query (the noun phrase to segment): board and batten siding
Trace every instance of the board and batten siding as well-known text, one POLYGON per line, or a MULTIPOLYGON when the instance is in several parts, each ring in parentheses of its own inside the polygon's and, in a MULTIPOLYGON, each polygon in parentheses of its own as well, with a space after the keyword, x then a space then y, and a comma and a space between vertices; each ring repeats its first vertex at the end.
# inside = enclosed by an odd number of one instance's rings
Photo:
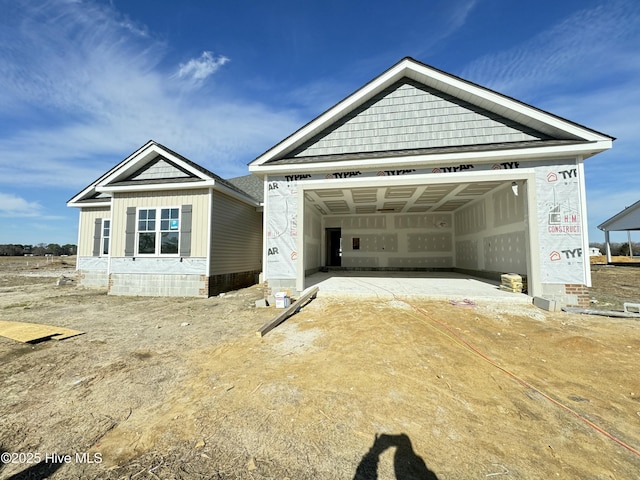
POLYGON ((112 245, 111 256, 116 257, 125 257, 127 207, 143 208, 172 207, 180 207, 184 205, 192 205, 192 214, 191 257, 207 257, 208 233, 209 189, 195 189, 183 191, 158 191, 118 193, 114 194, 113 205, 113 216, 111 224, 112 245))
POLYGON ((212 216, 211 275, 235 273, 262 270, 262 214, 256 211, 256 207, 247 204, 214 190, 212 216))
POLYGON ((79 228, 79 234, 78 257, 88 257, 93 255, 94 243, 95 225, 96 219, 109 219, 111 216, 109 205, 104 207, 100 207, 82 208, 80 213, 79 228))

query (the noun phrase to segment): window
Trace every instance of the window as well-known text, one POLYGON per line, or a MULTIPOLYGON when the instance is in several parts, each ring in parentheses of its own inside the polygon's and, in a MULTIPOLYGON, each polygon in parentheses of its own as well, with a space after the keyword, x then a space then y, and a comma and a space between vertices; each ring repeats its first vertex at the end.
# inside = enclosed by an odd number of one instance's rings
POLYGON ((161 209, 161 215, 160 230, 161 236, 161 254, 178 254, 179 248, 179 208, 171 208, 169 209, 161 209))
POLYGON ((142 209, 138 210, 138 221, 137 250, 139 255, 177 255, 179 251, 179 236, 180 208, 159 208, 157 209, 142 209))
POLYGON ((110 240, 110 219, 103 219, 102 230, 102 242, 101 255, 108 256, 109 252, 110 240))

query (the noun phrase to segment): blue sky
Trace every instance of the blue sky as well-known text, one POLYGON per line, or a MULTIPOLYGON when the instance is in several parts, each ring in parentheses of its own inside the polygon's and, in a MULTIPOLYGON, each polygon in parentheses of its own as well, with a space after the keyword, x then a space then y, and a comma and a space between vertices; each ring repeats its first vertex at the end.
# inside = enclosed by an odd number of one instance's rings
POLYGON ((603 241, 595 226, 640 198, 638 155, 640 148, 640 3, 636 0, 542 0, 527 3, 508 0, 288 1, 237 0, 232 2, 144 0, 81 1, 77 0, 0 0, 0 243, 76 243, 78 212, 65 206, 68 199, 151 138, 226 178, 246 174, 248 162, 404 57, 413 58, 617 138, 613 149, 586 161, 590 241, 603 241))

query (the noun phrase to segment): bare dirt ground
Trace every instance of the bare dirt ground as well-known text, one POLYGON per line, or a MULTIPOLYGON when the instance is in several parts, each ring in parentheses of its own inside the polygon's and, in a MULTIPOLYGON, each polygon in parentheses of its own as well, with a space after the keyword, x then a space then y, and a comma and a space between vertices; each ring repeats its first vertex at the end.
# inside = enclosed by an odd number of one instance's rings
MULTIPOLYGON (((629 265, 622 265, 622 261, 615 266, 607 265, 591 265, 593 287, 589 290, 593 307, 599 309, 622 310, 624 302, 636 303, 640 303, 640 263, 627 260, 629 265)), ((615 257, 619 259, 622 258, 628 259, 628 257, 615 257)))
MULTIPOLYGON (((28 266, 25 259, 0 259, 0 319, 57 325, 87 332, 79 337, 28 345, 0 337, 0 450, 9 454, 0 465, 1 479, 326 479, 490 479, 499 478, 640 479, 640 320, 544 312, 534 307, 484 304, 469 309, 425 300, 357 300, 321 296, 260 340, 254 332, 278 312, 253 307, 261 293, 257 286, 210 299, 115 297, 98 290, 55 286, 56 277, 65 271, 71 276, 73 260, 28 266)), ((610 267, 594 271, 594 294, 640 298, 640 268, 610 267)))

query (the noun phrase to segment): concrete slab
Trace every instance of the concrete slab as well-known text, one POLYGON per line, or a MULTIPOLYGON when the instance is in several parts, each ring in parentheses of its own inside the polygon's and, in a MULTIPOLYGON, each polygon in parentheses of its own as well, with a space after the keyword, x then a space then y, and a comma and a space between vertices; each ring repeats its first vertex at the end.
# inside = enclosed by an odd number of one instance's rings
POLYGON ((508 292, 499 290, 499 282, 469 276, 453 272, 404 272, 382 271, 331 271, 329 272, 319 272, 306 277, 305 287, 318 286, 320 290, 317 296, 339 296, 343 295, 394 299, 394 295, 400 297, 420 297, 441 300, 454 300, 469 299, 474 301, 483 300, 514 303, 531 304, 532 298, 525 294, 508 292))

